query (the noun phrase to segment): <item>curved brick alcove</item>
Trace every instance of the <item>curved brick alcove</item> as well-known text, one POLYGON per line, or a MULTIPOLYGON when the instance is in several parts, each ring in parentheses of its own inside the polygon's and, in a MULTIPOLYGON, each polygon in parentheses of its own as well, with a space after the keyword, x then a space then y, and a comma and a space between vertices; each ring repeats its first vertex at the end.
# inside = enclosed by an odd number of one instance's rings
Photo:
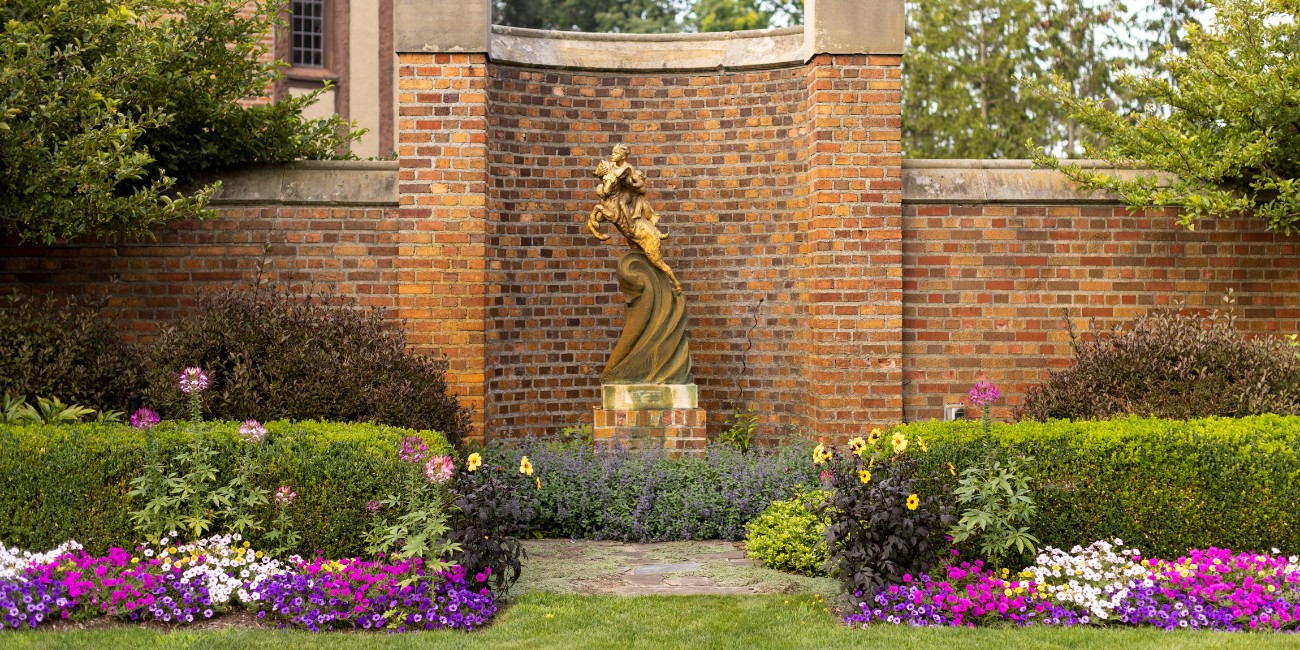
POLYGON ((633 163, 648 173, 649 196, 669 234, 664 255, 685 283, 696 381, 715 431, 729 414, 748 408, 763 412, 768 435, 793 425, 825 432, 894 419, 902 411, 897 379, 901 346, 901 195, 898 106, 900 34, 887 29, 896 3, 818 2, 804 27, 724 34, 634 35, 561 33, 477 25, 464 17, 464 5, 411 0, 397 20, 409 28, 399 35, 402 202, 411 217, 457 233, 411 242, 410 253, 432 255, 431 296, 413 298, 410 316, 433 327, 458 329, 444 339, 466 392, 479 404, 490 437, 534 435, 589 421, 600 391, 599 375, 621 328, 623 307, 614 277, 615 262, 627 246, 594 240, 582 225, 596 198, 592 169, 617 141, 631 146, 633 163), (843 329, 863 317, 877 319, 880 332, 862 338, 843 329), (862 28, 847 41, 824 28, 856 20, 862 28), (461 17, 453 31, 437 18, 444 9, 461 17))

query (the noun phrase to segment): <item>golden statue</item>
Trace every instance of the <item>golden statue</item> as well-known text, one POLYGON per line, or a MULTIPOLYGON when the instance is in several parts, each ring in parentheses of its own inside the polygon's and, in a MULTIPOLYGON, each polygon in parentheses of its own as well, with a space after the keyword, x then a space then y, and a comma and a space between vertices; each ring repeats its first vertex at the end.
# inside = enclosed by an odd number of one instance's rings
POLYGON ((626 238, 632 250, 622 255, 617 268, 617 277, 627 307, 623 332, 611 354, 601 378, 602 384, 691 384, 691 360, 686 332, 686 308, 681 285, 661 256, 660 242, 668 236, 656 228, 660 217, 645 198, 644 175, 627 161, 629 148, 620 144, 615 146, 609 160, 601 160, 594 173, 601 181, 597 191, 600 201, 588 215, 587 226, 593 235, 603 241, 611 236, 599 231, 601 221, 609 221, 626 238))
POLYGON ((599 162, 593 174, 602 180, 597 190, 601 200, 592 210, 587 221, 587 227, 594 236, 603 241, 609 239, 610 235, 601 233, 598 227, 603 220, 612 223, 625 238, 633 249, 642 252, 653 266, 664 272, 672 284, 674 293, 680 295, 682 288, 670 267, 664 262, 660 250, 660 242, 669 236, 656 228, 661 215, 653 210, 645 196, 644 174, 627 162, 629 147, 618 143, 613 149, 610 159, 599 162))

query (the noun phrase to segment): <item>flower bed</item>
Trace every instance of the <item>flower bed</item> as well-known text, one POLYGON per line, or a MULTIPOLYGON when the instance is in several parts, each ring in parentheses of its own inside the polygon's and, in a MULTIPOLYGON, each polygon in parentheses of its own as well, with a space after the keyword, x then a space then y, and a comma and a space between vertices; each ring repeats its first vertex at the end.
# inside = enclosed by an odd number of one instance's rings
POLYGON ((937 575, 904 576, 903 585, 887 585, 857 605, 858 611, 844 619, 847 624, 864 626, 874 623, 908 624, 915 626, 974 626, 997 621, 1020 625, 1133 625, 1231 631, 1267 629, 1295 633, 1300 622, 1300 558, 1275 554, 1237 553, 1224 549, 1195 550, 1176 560, 1142 559, 1136 550, 1124 548, 1120 539, 1113 542, 1097 542, 1086 548, 1075 547, 1068 553, 1048 547, 1038 555, 1036 564, 1013 576, 987 568, 982 561, 954 563, 937 575))
POLYGON ((379 629, 399 632, 417 629, 473 629, 487 623, 496 611, 495 598, 487 586, 491 570, 469 577, 457 565, 441 570, 415 559, 399 562, 367 562, 356 559, 333 560, 292 558, 282 563, 254 550, 237 535, 221 535, 178 546, 165 537, 158 546, 140 546, 134 554, 115 547, 102 556, 88 553, 75 542, 68 542, 50 552, 34 554, 0 547, 0 620, 6 629, 37 628, 61 620, 81 620, 105 615, 123 620, 186 624, 241 607, 282 625, 317 631, 340 628, 379 629))

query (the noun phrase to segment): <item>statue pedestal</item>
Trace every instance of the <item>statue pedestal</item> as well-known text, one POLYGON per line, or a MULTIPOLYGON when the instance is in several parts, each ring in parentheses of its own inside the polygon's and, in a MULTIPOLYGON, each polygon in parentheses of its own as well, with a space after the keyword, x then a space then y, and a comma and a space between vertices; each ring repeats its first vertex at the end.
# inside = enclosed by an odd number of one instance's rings
POLYGON ((602 389, 602 405, 593 410, 593 439, 598 448, 617 446, 634 450, 664 450, 673 455, 702 452, 706 442, 706 411, 698 408, 698 392, 696 384, 603 384, 602 389))

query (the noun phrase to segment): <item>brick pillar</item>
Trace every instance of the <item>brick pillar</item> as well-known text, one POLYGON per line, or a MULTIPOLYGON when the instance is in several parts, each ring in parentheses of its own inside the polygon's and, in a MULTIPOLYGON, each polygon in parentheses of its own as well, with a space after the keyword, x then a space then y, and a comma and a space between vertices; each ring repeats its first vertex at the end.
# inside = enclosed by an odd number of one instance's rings
POLYGON ((487 285, 487 94, 488 0, 397 0, 394 8, 395 46, 398 57, 399 181, 401 230, 398 235, 398 318, 405 320, 410 344, 419 351, 446 354, 449 360, 448 383, 464 404, 474 410, 472 436, 482 439, 484 430, 487 285))
POLYGON ((806 369, 810 388, 810 422, 815 435, 840 438, 902 420, 902 211, 901 104, 902 0, 816 0, 807 27, 814 50, 808 68, 809 149, 808 154, 809 218, 805 256, 811 343, 806 369))

